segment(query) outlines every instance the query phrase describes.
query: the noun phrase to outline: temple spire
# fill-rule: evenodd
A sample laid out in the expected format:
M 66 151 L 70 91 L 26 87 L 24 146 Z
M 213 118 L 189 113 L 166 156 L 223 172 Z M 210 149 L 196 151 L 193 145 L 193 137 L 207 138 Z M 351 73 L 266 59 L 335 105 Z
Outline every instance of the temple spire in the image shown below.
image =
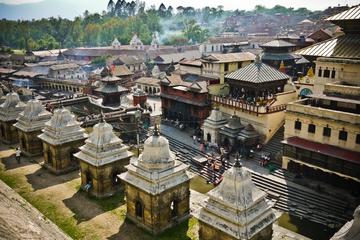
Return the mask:
M 154 132 L 153 136 L 160 136 L 160 132 L 159 131 L 158 126 L 156 123 L 154 127 Z

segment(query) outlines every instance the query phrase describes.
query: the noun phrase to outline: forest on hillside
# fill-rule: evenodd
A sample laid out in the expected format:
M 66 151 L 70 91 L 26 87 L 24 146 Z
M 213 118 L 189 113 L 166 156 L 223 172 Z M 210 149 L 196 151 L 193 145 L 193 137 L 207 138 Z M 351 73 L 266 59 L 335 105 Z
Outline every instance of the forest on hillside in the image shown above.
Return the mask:
M 277 5 L 272 8 L 268 8 L 259 5 L 252 11 L 237 10 L 231 11 L 225 11 L 222 6 L 215 7 L 207 7 L 200 9 L 196 9 L 192 7 L 179 6 L 175 8 L 161 4 L 157 9 L 154 5 L 146 9 L 145 2 L 139 1 L 134 1 L 128 2 L 124 0 L 118 0 L 115 4 L 114 0 L 110 0 L 107 7 L 107 11 L 100 13 L 90 13 L 86 10 L 83 15 L 71 20 L 59 17 L 57 18 L 53 17 L 46 19 L 20 21 L 13 21 L 4 19 L 0 20 L 0 46 L 5 46 L 14 49 L 37 50 L 47 50 L 59 48 L 68 48 L 84 46 L 92 47 L 99 46 L 109 46 L 115 37 L 123 44 L 128 44 L 134 33 L 137 33 L 144 44 L 150 44 L 154 31 L 159 33 L 162 44 L 173 45 L 180 45 L 203 42 L 207 38 L 225 30 L 222 25 L 226 17 L 235 16 L 257 14 L 266 14 L 270 15 L 278 13 L 307 16 L 314 13 L 305 8 L 294 9 Z

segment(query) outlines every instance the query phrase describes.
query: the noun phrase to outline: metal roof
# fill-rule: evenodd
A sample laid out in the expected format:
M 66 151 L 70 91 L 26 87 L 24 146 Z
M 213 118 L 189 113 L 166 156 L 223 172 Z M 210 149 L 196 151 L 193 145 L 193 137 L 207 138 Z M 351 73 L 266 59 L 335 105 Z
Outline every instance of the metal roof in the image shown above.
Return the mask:
M 329 39 L 324 41 L 296 51 L 295 54 L 307 56 L 323 57 L 344 58 L 356 59 L 360 59 L 360 34 L 349 34 L 335 38 Z
M 294 47 L 295 45 L 291 43 L 281 40 L 275 40 L 268 42 L 260 46 L 261 47 Z
M 227 75 L 226 76 L 227 79 L 231 79 L 236 80 L 257 83 L 271 82 L 281 80 L 286 80 L 290 78 L 289 76 L 266 64 L 261 62 L 257 63 L 253 63 L 247 66 Z
M 331 21 L 336 21 L 349 20 L 360 19 L 360 4 L 359 6 L 351 8 L 351 9 L 345 11 L 333 16 L 326 19 L 326 20 Z

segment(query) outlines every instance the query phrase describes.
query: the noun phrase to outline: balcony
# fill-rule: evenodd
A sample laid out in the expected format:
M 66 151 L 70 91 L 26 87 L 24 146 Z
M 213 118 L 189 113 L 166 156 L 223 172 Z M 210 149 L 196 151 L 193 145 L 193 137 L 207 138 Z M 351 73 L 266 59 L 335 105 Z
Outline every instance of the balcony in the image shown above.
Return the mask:
M 266 106 L 262 106 L 254 104 L 250 104 L 244 101 L 232 99 L 233 98 L 226 98 L 214 95 L 212 95 L 211 98 L 212 102 L 225 106 L 231 107 L 237 109 L 235 110 L 247 111 L 250 113 L 255 113 L 256 115 L 263 114 L 270 114 L 272 113 L 284 111 L 286 108 L 286 104 L 282 104 L 273 106 L 270 105 Z M 270 102 L 274 103 L 274 100 Z

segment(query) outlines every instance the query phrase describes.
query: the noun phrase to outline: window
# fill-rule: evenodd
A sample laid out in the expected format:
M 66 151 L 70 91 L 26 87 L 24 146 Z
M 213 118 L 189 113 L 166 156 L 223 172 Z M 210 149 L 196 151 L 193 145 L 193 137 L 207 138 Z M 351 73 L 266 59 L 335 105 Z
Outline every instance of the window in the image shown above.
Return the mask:
M 332 136 L 331 135 L 331 128 L 327 127 L 324 127 L 323 130 L 323 136 L 328 137 Z
M 356 144 L 360 144 L 360 134 L 357 134 L 356 137 Z
M 320 67 L 318 71 L 318 77 L 321 77 L 322 75 L 322 68 Z
M 339 132 L 339 140 L 341 140 L 346 141 L 347 139 L 347 137 L 348 133 L 346 131 L 342 130 L 340 131 Z
M 324 70 L 324 76 L 322 77 L 329 78 L 330 76 L 330 71 L 331 70 L 328 69 Z
M 242 63 L 240 62 L 238 62 L 238 68 L 239 70 L 242 66 Z
M 309 124 L 308 127 L 308 132 L 311 133 L 315 133 L 316 126 L 313 124 Z
M 335 68 L 334 67 L 331 73 L 331 78 L 335 78 L 335 74 L 336 74 Z
M 224 70 L 226 73 L 229 69 L 229 64 L 227 63 L 226 62 L 224 66 Z
M 295 127 L 293 127 L 297 130 L 301 130 L 301 127 L 302 123 L 298 120 L 296 121 L 295 122 Z

